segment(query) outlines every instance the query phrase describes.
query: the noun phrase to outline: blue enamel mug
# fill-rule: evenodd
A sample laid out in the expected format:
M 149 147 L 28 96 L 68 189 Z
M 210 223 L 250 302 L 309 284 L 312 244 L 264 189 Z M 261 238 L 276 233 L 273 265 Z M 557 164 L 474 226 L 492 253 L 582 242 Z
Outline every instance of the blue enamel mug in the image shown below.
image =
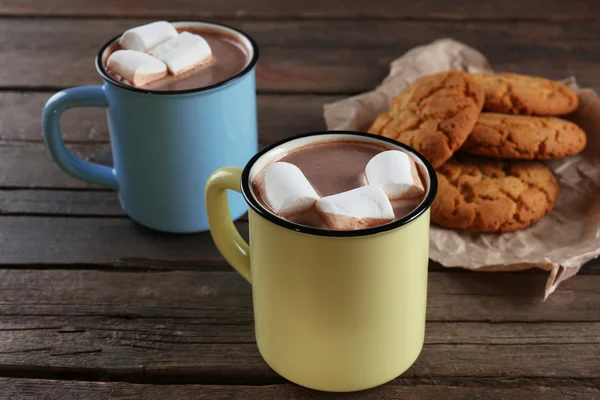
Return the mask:
M 254 40 L 245 33 L 224 25 L 204 22 L 174 22 L 175 26 L 187 26 L 209 29 L 234 38 L 245 47 L 249 56 L 245 68 L 233 77 L 208 87 L 182 91 L 156 91 L 139 89 L 122 83 L 111 77 L 104 68 L 108 50 L 119 37 L 113 39 L 103 46 L 96 58 L 96 67 L 104 82 L 102 86 L 92 86 L 71 88 L 57 93 L 48 100 L 43 111 L 43 131 L 47 147 L 57 164 L 67 173 L 73 177 L 117 191 L 121 206 L 131 219 L 145 226 L 156 230 L 178 233 L 205 231 L 209 229 L 204 198 L 204 189 L 207 179 L 214 170 L 229 165 L 243 167 L 258 150 L 256 106 L 255 68 L 258 58 L 258 48 Z M 113 167 L 104 166 L 83 160 L 72 154 L 64 145 L 59 128 L 59 120 L 64 111 L 78 107 L 106 107 L 113 159 Z M 229 194 L 229 207 L 233 218 L 240 218 L 247 210 L 247 205 L 240 194 Z

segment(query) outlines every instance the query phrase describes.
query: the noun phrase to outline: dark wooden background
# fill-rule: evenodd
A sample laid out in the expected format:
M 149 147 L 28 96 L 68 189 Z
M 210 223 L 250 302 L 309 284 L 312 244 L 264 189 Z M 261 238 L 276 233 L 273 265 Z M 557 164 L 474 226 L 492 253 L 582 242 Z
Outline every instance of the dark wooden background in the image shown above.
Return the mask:
M 257 75 L 261 146 L 298 133 L 324 128 L 321 105 L 375 87 L 386 74 L 390 61 L 412 47 L 443 37 L 454 37 L 482 51 L 496 69 L 560 78 L 575 74 L 581 85 L 600 89 L 600 2 L 573 0 L 490 1 L 304 0 L 171 0 L 0 0 L 0 399 L 265 399 L 269 398 L 518 399 L 600 399 L 600 262 L 590 262 L 577 276 L 562 284 L 547 302 L 541 302 L 546 275 L 538 271 L 515 273 L 473 273 L 431 265 L 426 343 L 418 361 L 407 373 L 384 387 L 352 395 L 325 394 L 303 389 L 285 381 L 266 366 L 254 345 L 250 287 L 222 259 L 207 234 L 176 236 L 154 233 L 134 225 L 120 210 L 115 194 L 70 178 L 53 164 L 43 145 L 40 120 L 43 104 L 56 91 L 71 86 L 100 84 L 92 62 L 98 48 L 109 38 L 130 27 L 156 19 L 209 19 L 228 23 L 252 34 L 262 49 Z M 63 121 L 64 137 L 73 151 L 88 160 L 111 163 L 104 111 L 90 109 L 67 112 Z M 237 226 L 247 234 L 247 223 L 241 220 Z

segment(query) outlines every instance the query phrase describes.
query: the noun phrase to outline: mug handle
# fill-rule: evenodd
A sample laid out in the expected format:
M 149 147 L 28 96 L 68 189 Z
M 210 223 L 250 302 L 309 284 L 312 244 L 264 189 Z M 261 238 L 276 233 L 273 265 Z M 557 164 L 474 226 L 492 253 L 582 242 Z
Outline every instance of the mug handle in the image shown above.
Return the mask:
M 242 169 L 235 167 L 224 167 L 214 172 L 209 178 L 206 185 L 205 194 L 205 199 L 207 210 L 208 220 L 212 237 L 217 247 L 226 260 L 251 284 L 250 258 L 249 254 L 250 250 L 249 246 L 241 236 L 237 230 L 234 224 L 229 211 L 227 196 L 227 190 L 241 191 L 240 183 L 241 181 Z
M 113 168 L 106 166 L 82 160 L 74 155 L 66 148 L 62 139 L 59 124 L 61 115 L 68 109 L 79 107 L 97 107 L 108 108 L 108 102 L 102 86 L 89 86 L 87 87 L 78 87 L 64 90 L 53 95 L 47 102 L 44 108 L 42 117 L 43 131 L 47 147 L 57 164 L 68 174 L 76 178 L 112 189 L 118 190 L 118 183 Z

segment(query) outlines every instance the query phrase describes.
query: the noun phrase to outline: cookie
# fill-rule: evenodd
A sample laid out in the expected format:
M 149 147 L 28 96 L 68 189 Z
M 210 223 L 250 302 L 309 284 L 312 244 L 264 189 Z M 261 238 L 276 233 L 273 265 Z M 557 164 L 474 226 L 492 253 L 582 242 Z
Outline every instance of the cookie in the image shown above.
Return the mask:
M 432 206 L 431 218 L 433 222 L 447 228 L 456 228 L 474 232 L 507 232 L 526 228 L 536 223 L 552 209 L 558 197 L 558 184 L 552 173 L 543 163 L 536 161 L 501 161 L 466 156 L 453 158 L 437 171 L 438 183 L 438 194 Z
M 390 111 L 379 115 L 367 132 L 395 139 L 412 147 L 425 156 L 435 168 L 442 165 L 461 147 L 474 126 L 483 104 L 484 92 L 467 73 L 456 71 L 450 71 L 428 76 L 420 79 L 402 91 L 397 97 L 393 99 Z
M 547 116 L 564 115 L 574 111 L 578 105 L 578 96 L 573 90 L 560 83 L 545 78 L 509 73 L 500 74 L 472 74 L 473 79 L 485 90 L 485 96 L 484 111 L 515 114 Z
M 481 113 L 473 130 L 461 149 L 470 153 L 489 157 L 521 159 L 550 159 L 563 157 L 576 154 L 583 150 L 586 144 L 586 133 L 573 123 L 556 117 L 537 117 L 490 113 Z

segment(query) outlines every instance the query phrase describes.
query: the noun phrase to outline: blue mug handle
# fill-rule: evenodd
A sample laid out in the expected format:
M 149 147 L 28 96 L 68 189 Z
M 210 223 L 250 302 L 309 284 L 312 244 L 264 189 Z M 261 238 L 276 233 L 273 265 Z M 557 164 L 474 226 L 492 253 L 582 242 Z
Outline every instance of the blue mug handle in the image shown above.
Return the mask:
M 97 107 L 108 108 L 108 102 L 102 86 L 90 86 L 86 87 L 78 87 L 64 90 L 55 94 L 48 100 L 44 108 L 42 119 L 43 132 L 46 144 L 52 156 L 60 167 L 68 174 L 76 178 L 112 189 L 117 190 L 119 186 L 113 168 L 82 160 L 71 153 L 65 146 L 60 133 L 59 124 L 60 118 L 64 111 L 72 108 L 83 107 Z

